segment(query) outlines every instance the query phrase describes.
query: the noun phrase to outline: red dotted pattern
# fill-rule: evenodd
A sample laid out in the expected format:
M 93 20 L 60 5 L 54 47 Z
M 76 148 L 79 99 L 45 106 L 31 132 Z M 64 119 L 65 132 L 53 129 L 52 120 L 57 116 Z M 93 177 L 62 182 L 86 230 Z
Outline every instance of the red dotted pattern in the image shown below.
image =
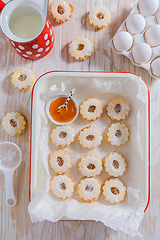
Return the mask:
M 55 39 L 55 36 L 51 25 L 49 21 L 47 19 L 45 26 L 45 27 L 41 34 L 35 39 L 29 42 L 21 43 L 10 40 L 11 43 L 14 48 L 19 55 L 24 58 L 32 60 L 36 60 L 40 59 L 44 57 L 50 52 L 53 47 Z

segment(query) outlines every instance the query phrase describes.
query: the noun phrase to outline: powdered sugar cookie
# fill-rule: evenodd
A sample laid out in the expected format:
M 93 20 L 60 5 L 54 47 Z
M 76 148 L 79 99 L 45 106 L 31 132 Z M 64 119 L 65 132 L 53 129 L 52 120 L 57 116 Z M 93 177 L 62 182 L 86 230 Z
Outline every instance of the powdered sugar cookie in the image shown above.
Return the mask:
M 79 133 L 78 138 L 80 145 L 81 145 L 85 148 L 90 149 L 95 148 L 95 147 L 100 145 L 102 140 L 101 132 L 95 127 L 90 125 L 82 129 Z
M 126 185 L 125 187 L 123 183 L 120 179 L 116 178 L 114 178 L 112 179 L 106 180 L 102 188 L 102 193 L 105 199 L 111 203 L 118 203 L 124 200 L 124 198 L 126 194 Z
M 122 98 L 116 97 L 118 98 L 115 98 L 111 99 L 107 106 L 106 111 L 107 111 L 107 115 L 113 120 L 119 121 L 123 119 L 128 116 L 130 108 L 129 110 L 129 103 L 125 100 Z
M 31 69 L 25 68 L 20 68 L 16 70 L 15 70 L 11 77 L 11 81 L 15 88 L 18 88 L 19 90 L 28 91 L 26 90 L 31 89 L 35 81 L 35 76 Z
M 89 120 L 87 121 L 92 121 L 98 119 L 101 115 L 103 111 L 103 106 L 100 101 L 101 100 L 99 100 L 95 98 L 88 98 L 90 99 L 86 99 L 80 106 L 80 113 L 84 119 Z
M 66 0 L 54 0 L 50 6 L 50 10 L 49 12 L 53 19 L 58 23 L 65 23 L 63 22 L 68 21 L 73 14 L 74 10 L 74 8 L 71 3 L 70 3 Z
M 70 197 L 72 196 L 74 189 L 74 185 L 72 179 L 65 175 L 60 175 L 53 177 L 53 178 L 50 182 L 50 188 L 53 194 L 57 196 L 60 199 L 65 200 Z
M 112 152 L 108 154 L 109 155 L 105 157 L 104 162 L 104 167 L 108 174 L 111 176 L 117 177 L 123 175 L 123 174 L 126 170 L 127 164 L 125 159 L 122 154 L 116 152 Z
M 95 28 L 101 29 L 102 28 L 107 26 L 110 22 L 111 16 L 110 12 L 107 8 L 103 7 L 95 7 L 89 12 L 88 19 L 90 24 Z
M 70 155 L 64 150 L 59 149 L 58 151 L 53 151 L 49 156 L 49 165 L 52 170 L 57 173 L 60 174 L 66 173 L 71 167 L 72 165 L 72 160 Z
M 25 118 L 21 113 L 17 112 L 10 112 L 12 113 L 7 113 L 5 117 L 4 116 L 2 124 L 4 131 L 5 129 L 6 133 L 12 136 L 20 135 L 23 131 L 24 132 L 26 125 L 26 120 Z
M 82 157 L 78 165 L 78 169 L 80 173 L 84 176 L 89 177 L 93 177 L 100 174 L 100 173 L 102 169 L 102 163 L 98 156 L 94 154 L 87 154 L 83 156 Z
M 68 146 L 74 141 L 75 133 L 74 129 L 68 125 L 64 125 L 66 126 L 58 126 L 51 131 L 51 137 L 52 143 L 56 145 L 58 147 L 64 147 Z
M 128 139 L 129 135 L 129 133 L 128 128 L 123 124 L 118 123 L 114 124 L 111 124 L 111 126 L 107 128 L 105 138 L 106 136 L 107 141 L 112 145 L 118 146 L 123 145 L 125 144 Z
M 90 41 L 84 37 L 79 37 L 77 38 L 69 44 L 69 52 L 71 56 L 78 60 L 84 60 L 90 56 L 91 56 L 93 49 L 92 45 Z
M 98 181 L 97 179 L 91 178 L 84 178 L 86 179 L 82 179 L 79 183 L 77 187 L 77 191 L 81 199 L 82 199 L 86 202 L 93 202 L 98 200 L 100 193 L 101 186 Z

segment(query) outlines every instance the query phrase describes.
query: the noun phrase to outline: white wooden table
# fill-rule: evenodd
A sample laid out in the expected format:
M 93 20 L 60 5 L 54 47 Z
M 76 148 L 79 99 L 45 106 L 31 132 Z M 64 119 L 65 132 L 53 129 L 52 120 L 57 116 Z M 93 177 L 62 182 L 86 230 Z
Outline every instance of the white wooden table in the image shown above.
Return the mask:
M 138 2 L 134 0 L 69 0 L 74 6 L 75 11 L 72 17 L 69 21 L 59 25 L 54 23 L 50 18 L 56 38 L 53 50 L 43 59 L 36 61 L 31 61 L 20 57 L 11 46 L 8 39 L 3 34 L 0 30 L 0 125 L 0 142 L 9 141 L 16 143 L 21 148 L 23 156 L 22 162 L 14 176 L 14 186 L 15 190 L 18 194 L 18 202 L 16 206 L 12 208 L 7 207 L 5 201 L 5 186 L 4 175 L 0 171 L 0 240 L 48 240 L 52 239 L 57 240 L 86 240 L 91 239 L 102 240 L 106 239 L 115 240 L 128 240 L 133 238 L 123 233 L 114 231 L 108 228 L 101 223 L 89 221 L 61 221 L 56 223 L 52 223 L 47 221 L 32 224 L 28 212 L 29 197 L 30 143 L 30 112 L 31 114 L 30 103 L 31 91 L 24 92 L 14 88 L 11 82 L 11 75 L 14 70 L 24 66 L 32 69 L 37 78 L 45 72 L 52 70 L 57 70 L 70 71 L 74 70 L 85 71 L 100 71 L 123 72 L 130 72 L 135 73 L 143 78 L 149 88 L 151 96 L 151 201 L 142 221 L 141 221 L 139 229 L 145 240 L 156 240 L 160 239 L 160 175 L 160 165 L 159 161 L 160 149 L 159 138 L 160 140 L 160 110 L 160 80 L 151 78 L 147 71 L 141 68 L 135 66 L 125 57 L 114 53 L 108 45 L 108 41 L 112 38 L 133 7 Z M 27 124 L 26 131 L 19 136 L 13 137 L 6 134 L 2 127 L 2 120 L 6 112 L 18 111 L 25 115 L 27 119 Z M 75 61 L 68 53 L 68 43 L 78 36 L 84 36 L 90 39 L 93 45 L 94 49 L 92 56 L 84 61 Z M 87 18 L 87 14 L 92 7 L 101 5 L 105 6 L 110 10 L 112 17 L 110 25 L 99 31 L 95 31 L 89 24 Z M 138 236 L 133 239 L 140 239 Z

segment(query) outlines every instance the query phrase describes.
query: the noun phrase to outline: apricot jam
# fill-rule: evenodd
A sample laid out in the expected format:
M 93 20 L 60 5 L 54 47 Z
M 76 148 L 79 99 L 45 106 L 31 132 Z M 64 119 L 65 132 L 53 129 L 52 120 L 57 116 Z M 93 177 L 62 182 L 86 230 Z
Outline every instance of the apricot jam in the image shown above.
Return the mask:
M 59 111 L 58 108 L 59 107 L 64 104 L 67 99 L 67 97 L 59 97 L 61 98 L 57 98 L 57 99 L 52 101 L 50 105 L 49 110 L 50 114 L 54 120 L 60 123 L 66 123 L 71 121 L 72 120 L 73 120 L 77 113 L 77 109 L 73 100 L 71 98 L 69 101 L 67 105 L 67 109 L 63 108 L 62 107 Z

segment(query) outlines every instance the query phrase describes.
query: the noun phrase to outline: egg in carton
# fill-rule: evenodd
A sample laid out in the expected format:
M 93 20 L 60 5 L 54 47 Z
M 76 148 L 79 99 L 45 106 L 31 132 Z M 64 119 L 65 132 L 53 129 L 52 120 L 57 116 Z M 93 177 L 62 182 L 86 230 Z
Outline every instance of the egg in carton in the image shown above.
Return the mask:
M 126 20 L 122 24 L 114 36 L 109 42 L 109 46 L 113 48 L 117 53 L 124 55 L 130 59 L 134 65 L 145 68 L 153 78 L 160 78 L 160 4 L 159 0 L 140 0 L 134 7 L 129 14 Z

